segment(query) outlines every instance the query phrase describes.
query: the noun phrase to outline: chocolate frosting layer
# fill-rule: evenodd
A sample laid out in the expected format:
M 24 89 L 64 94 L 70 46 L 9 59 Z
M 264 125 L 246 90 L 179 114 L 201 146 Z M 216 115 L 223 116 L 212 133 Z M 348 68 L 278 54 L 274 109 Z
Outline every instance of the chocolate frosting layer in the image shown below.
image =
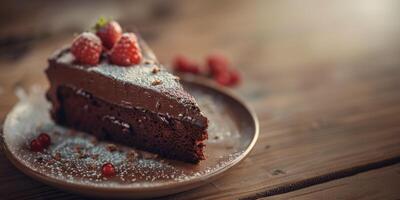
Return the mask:
M 55 53 L 49 60 L 49 65 L 46 71 L 51 84 L 48 94 L 48 98 L 52 101 L 53 105 L 57 107 L 57 88 L 62 85 L 68 86 L 86 91 L 107 102 L 121 106 L 148 110 L 152 112 L 182 120 L 189 121 L 198 126 L 203 127 L 207 127 L 207 120 L 201 112 L 194 98 L 183 89 L 177 77 L 167 72 L 163 66 L 159 64 L 155 57 L 146 46 L 141 45 L 143 56 L 142 63 L 126 67 L 110 64 L 104 57 L 99 64 L 95 66 L 88 66 L 77 64 L 74 57 L 70 52 L 69 48 L 65 48 Z

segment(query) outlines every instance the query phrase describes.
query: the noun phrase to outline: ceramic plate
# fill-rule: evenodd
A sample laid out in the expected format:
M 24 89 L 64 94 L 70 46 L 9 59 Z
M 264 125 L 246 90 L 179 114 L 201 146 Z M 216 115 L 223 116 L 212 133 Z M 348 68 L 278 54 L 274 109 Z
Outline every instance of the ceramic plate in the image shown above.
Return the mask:
M 253 147 L 258 137 L 258 122 L 255 115 L 246 105 L 224 89 L 214 85 L 197 81 L 186 81 L 182 81 L 185 87 L 197 100 L 200 107 L 209 120 L 209 138 L 206 144 L 205 153 L 206 159 L 195 165 L 177 161 L 165 159 L 153 154 L 120 145 L 97 140 L 88 134 L 68 129 L 55 125 L 49 117 L 49 105 L 44 96 L 44 89 L 34 88 L 27 93 L 21 90 L 16 92 L 20 100 L 7 116 L 3 128 L 2 144 L 6 155 L 13 164 L 24 173 L 33 178 L 52 186 L 73 192 L 91 196 L 132 198 L 155 197 L 176 193 L 190 189 L 206 183 L 214 179 L 243 159 Z M 43 152 L 30 152 L 28 143 L 41 132 L 45 132 L 51 135 L 52 143 L 48 149 Z M 111 178 L 106 178 L 101 175 L 101 166 L 108 162 L 113 163 L 117 170 L 117 175 Z

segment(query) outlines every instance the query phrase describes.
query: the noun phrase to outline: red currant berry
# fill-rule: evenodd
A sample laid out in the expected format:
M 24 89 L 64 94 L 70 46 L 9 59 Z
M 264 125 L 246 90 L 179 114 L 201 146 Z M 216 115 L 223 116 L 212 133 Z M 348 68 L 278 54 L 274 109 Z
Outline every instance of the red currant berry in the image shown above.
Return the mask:
M 190 71 L 190 66 L 191 64 L 185 57 L 181 56 L 177 56 L 174 60 L 173 66 L 176 71 L 181 72 L 186 72 Z
M 102 168 L 102 175 L 105 177 L 111 177 L 115 175 L 116 173 L 115 174 L 115 169 L 113 165 L 111 163 L 107 163 L 103 165 Z
M 207 58 L 207 60 L 208 70 L 212 76 L 218 76 L 219 74 L 226 73 L 228 72 L 229 64 L 228 60 L 225 57 L 217 55 L 212 55 Z
M 201 71 L 199 66 L 194 64 L 190 65 L 189 69 L 189 73 L 195 74 L 199 74 L 200 72 Z
M 199 74 L 201 71 L 199 65 L 196 64 L 190 61 L 184 57 L 183 56 L 179 56 L 175 58 L 173 66 L 175 71 L 186 73 Z
M 41 133 L 37 138 L 37 139 L 45 149 L 46 148 L 49 146 L 50 146 L 51 142 L 51 140 L 50 136 L 46 133 Z
M 231 70 L 233 71 L 230 71 L 230 83 L 228 83 L 232 86 L 234 86 L 240 83 L 241 79 L 239 72 L 235 70 Z
M 221 73 L 216 76 L 215 79 L 217 83 L 223 86 L 229 86 L 230 84 L 231 78 L 230 73 L 226 73 L 225 71 L 225 73 Z
M 33 139 L 30 144 L 30 147 L 31 151 L 38 152 L 43 151 L 43 147 L 39 140 L 35 139 Z

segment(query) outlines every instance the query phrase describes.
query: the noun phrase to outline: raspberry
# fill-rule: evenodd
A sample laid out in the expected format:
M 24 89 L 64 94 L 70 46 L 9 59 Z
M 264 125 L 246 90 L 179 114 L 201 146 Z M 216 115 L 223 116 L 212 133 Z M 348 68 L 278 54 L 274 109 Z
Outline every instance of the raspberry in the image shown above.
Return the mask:
M 238 85 L 240 83 L 241 79 L 239 72 L 235 70 L 231 70 L 230 73 L 230 78 L 229 85 L 232 86 Z
M 122 29 L 118 22 L 114 21 L 108 21 L 103 18 L 100 18 L 95 27 L 96 31 L 96 35 L 100 38 L 103 44 L 107 49 L 111 49 L 114 45 L 121 37 L 122 33 Z
M 221 73 L 215 76 L 214 78 L 216 81 L 218 83 L 223 86 L 235 86 L 240 83 L 240 75 L 236 70 L 232 70 L 230 71 Z
M 190 66 L 190 71 L 189 72 L 193 74 L 199 74 L 200 72 L 201 71 L 199 66 L 195 64 L 194 64 Z
M 225 72 L 226 73 L 221 73 L 215 76 L 215 78 L 216 82 L 223 86 L 229 86 L 231 81 L 231 77 L 229 73 Z
M 107 163 L 103 165 L 102 168 L 102 175 L 105 177 L 111 177 L 115 175 L 116 173 L 115 174 L 115 169 L 113 165 L 111 163 Z
M 173 66 L 176 71 L 189 73 L 198 74 L 200 73 L 200 67 L 196 64 L 189 61 L 189 60 L 182 56 L 179 56 L 175 58 Z
M 217 55 L 212 55 L 207 58 L 207 60 L 208 70 L 212 76 L 218 76 L 219 74 L 226 73 L 228 70 L 229 64 L 228 60 L 224 57 Z
M 51 139 L 49 135 L 45 133 L 41 133 L 37 138 L 37 139 L 41 144 L 44 147 L 42 148 L 47 148 L 51 143 Z
M 173 66 L 176 71 L 186 72 L 188 69 L 190 64 L 188 60 L 185 57 L 181 56 L 177 56 L 174 60 Z
M 95 65 L 98 64 L 102 49 L 102 46 L 101 41 L 97 36 L 92 33 L 88 32 L 84 32 L 74 39 L 71 49 L 72 54 L 74 55 L 77 61 L 83 64 L 91 65 Z
M 33 139 L 30 144 L 30 147 L 31 151 L 38 152 L 43 151 L 44 148 L 43 147 L 39 140 L 35 139 Z
M 124 66 L 128 66 L 134 64 L 139 64 L 141 60 L 142 57 L 141 52 L 138 45 L 136 36 L 132 33 L 124 33 L 121 37 L 120 39 L 114 46 L 111 50 L 110 57 L 111 62 L 114 64 Z

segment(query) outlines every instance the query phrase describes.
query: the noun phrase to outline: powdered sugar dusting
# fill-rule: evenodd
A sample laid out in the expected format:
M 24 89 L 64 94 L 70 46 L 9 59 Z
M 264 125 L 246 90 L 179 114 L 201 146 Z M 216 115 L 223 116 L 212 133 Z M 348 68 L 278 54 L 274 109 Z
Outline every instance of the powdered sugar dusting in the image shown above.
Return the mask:
M 181 88 L 179 81 L 176 80 L 175 76 L 167 72 L 166 69 L 160 66 L 153 61 L 146 61 L 139 64 L 127 67 L 123 67 L 116 65 L 110 63 L 103 59 L 99 64 L 94 67 L 90 67 L 78 65 L 70 66 L 75 67 L 92 72 L 101 74 L 105 76 L 110 77 L 123 82 L 129 83 L 133 83 L 145 87 L 149 89 L 156 89 L 152 83 L 155 80 L 159 80 L 163 83 L 158 85 L 159 89 L 166 91 L 171 91 L 177 88 Z M 75 59 L 73 55 L 69 52 L 64 52 L 58 57 L 58 62 L 67 64 L 72 63 Z M 153 66 L 158 66 L 160 70 L 156 73 L 153 73 Z
M 17 91 L 20 101 L 7 116 L 4 126 L 4 140 L 7 147 L 17 160 L 32 170 L 45 176 L 71 183 L 101 187 L 125 187 L 129 188 L 152 187 L 179 182 L 183 182 L 215 173 L 236 160 L 241 156 L 250 142 L 245 139 L 241 138 L 238 128 L 234 122 L 226 113 L 227 107 L 223 106 L 222 100 L 209 94 L 191 89 L 205 115 L 210 119 L 209 138 L 205 151 L 207 159 L 196 165 L 161 158 L 157 155 L 127 147 L 98 140 L 89 134 L 75 131 L 55 125 L 49 116 L 49 104 L 44 97 L 44 89 L 36 88 L 28 94 L 21 90 Z M 31 152 L 28 147 L 29 142 L 42 131 L 49 134 L 52 140 L 50 147 L 43 152 Z M 108 162 L 112 163 L 117 171 L 117 175 L 111 178 L 101 176 L 101 166 Z M 224 118 L 224 122 L 218 121 Z M 248 143 L 243 146 L 243 142 Z

